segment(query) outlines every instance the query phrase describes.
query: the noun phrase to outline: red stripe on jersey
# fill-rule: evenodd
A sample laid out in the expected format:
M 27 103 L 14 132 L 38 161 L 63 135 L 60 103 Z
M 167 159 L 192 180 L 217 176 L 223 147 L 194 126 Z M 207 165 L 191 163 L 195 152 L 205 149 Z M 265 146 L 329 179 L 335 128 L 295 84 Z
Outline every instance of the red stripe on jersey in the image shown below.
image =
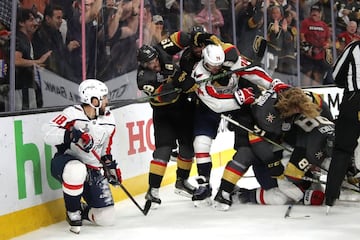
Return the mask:
M 242 71 L 240 71 L 236 73 L 237 75 L 242 77 L 246 75 L 255 75 L 270 83 L 274 80 L 268 75 L 268 74 L 261 70 L 255 68 L 255 69 L 247 71 L 246 70 Z
M 243 174 L 243 173 L 235 169 L 228 166 L 226 166 L 225 170 L 226 168 L 226 170 L 231 172 L 237 175 L 242 176 Z
M 179 155 L 178 154 L 178 159 L 185 162 L 191 162 L 194 160 L 190 159 L 186 159 L 182 157 Z
M 264 140 L 260 137 L 254 137 L 256 138 L 251 138 L 253 139 L 249 140 L 250 144 L 254 144 L 260 142 L 262 142 Z
M 181 43 L 181 33 L 183 32 L 180 31 L 176 33 L 176 44 L 180 46 L 180 48 L 184 48 L 184 47 Z
M 260 204 L 266 205 L 264 198 L 264 189 L 261 188 L 260 190 L 260 194 L 259 198 Z
M 207 153 L 195 153 L 196 158 L 205 158 L 210 157 L 210 155 L 207 151 Z
M 152 159 L 151 164 L 158 165 L 164 167 L 168 166 L 167 165 L 165 162 L 161 162 L 154 160 L 153 160 Z
M 227 93 L 225 94 L 216 92 L 214 88 L 215 87 L 210 86 L 206 86 L 206 90 L 209 96 L 211 96 L 215 98 L 222 99 L 234 99 L 234 95 L 231 93 L 232 94 Z
M 74 185 L 68 184 L 65 182 L 63 182 L 64 189 L 65 188 L 72 190 L 78 190 L 82 188 L 83 186 L 83 184 L 78 185 Z
M 110 155 L 111 153 L 111 149 L 113 142 L 113 137 L 115 133 L 115 127 L 109 138 L 109 140 L 108 144 L 106 148 L 106 155 Z
M 237 50 L 234 45 L 230 45 L 232 46 L 228 45 L 230 46 L 224 49 L 223 50 L 225 54 L 229 52 L 230 50 L 235 49 L 237 52 Z

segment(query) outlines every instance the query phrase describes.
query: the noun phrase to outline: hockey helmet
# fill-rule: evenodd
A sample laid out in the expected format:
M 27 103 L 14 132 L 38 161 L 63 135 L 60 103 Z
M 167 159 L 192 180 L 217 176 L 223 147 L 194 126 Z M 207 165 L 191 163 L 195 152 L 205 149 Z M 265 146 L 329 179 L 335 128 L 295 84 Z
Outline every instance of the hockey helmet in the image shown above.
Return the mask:
M 204 65 L 209 65 L 213 67 L 220 66 L 222 65 L 225 59 L 225 54 L 221 46 L 213 44 L 210 44 L 203 49 L 202 53 L 203 57 Z
M 191 27 L 191 31 L 190 32 L 191 34 L 195 34 L 199 32 L 201 33 L 205 33 L 206 32 L 203 26 L 199 26 L 193 25 L 195 26 Z
M 96 109 L 100 109 L 102 105 L 102 102 L 104 98 L 108 93 L 108 87 L 102 82 L 98 80 L 94 79 L 85 79 L 79 86 L 79 90 L 78 88 L 81 103 L 87 104 Z M 92 105 L 92 101 L 93 97 L 94 98 L 98 99 L 100 105 L 96 106 Z
M 137 59 L 141 66 L 148 62 L 158 57 L 158 53 L 155 48 L 149 45 L 144 45 L 138 49 L 137 55 Z

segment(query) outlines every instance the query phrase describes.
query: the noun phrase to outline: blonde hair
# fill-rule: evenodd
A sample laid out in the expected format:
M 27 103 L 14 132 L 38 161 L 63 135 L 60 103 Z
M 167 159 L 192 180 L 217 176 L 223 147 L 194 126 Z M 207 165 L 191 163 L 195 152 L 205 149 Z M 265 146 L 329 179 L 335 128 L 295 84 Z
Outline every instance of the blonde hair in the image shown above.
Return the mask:
M 274 105 L 276 109 L 280 112 L 280 118 L 287 118 L 297 113 L 300 113 L 310 118 L 314 118 L 320 115 L 320 110 L 318 105 L 312 102 L 310 98 L 304 93 L 302 89 L 297 87 L 293 87 L 283 92 L 278 94 L 278 102 Z

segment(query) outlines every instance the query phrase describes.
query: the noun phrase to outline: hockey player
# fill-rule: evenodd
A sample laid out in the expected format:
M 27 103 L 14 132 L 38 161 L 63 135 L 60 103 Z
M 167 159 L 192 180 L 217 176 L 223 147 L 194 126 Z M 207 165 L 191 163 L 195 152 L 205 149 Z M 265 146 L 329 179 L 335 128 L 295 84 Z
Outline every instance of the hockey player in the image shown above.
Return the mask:
M 198 180 L 200 186 L 193 196 L 195 206 L 199 204 L 199 201 L 208 200 L 211 196 L 211 187 L 209 183 L 212 165 L 210 154 L 212 139 L 215 139 L 220 121 L 220 113 L 236 109 L 251 104 L 254 100 L 253 88 L 239 88 L 238 83 L 238 77 L 240 76 L 255 87 L 255 84 L 267 88 L 273 88 L 278 91 L 283 88 L 288 88 L 288 86 L 279 80 L 274 81 L 262 68 L 255 66 L 249 66 L 250 62 L 240 56 L 233 45 L 219 42 L 220 45 L 210 44 L 203 49 L 202 59 L 194 68 L 192 75 L 196 82 L 201 82 L 196 92 L 200 102 L 197 106 L 195 116 L 195 132 L 194 147 L 199 177 Z M 201 81 L 217 74 L 234 70 L 233 75 L 206 82 Z
M 162 203 L 159 196 L 159 190 L 170 156 L 173 147 L 178 143 L 179 147 L 179 152 L 177 160 L 177 177 L 175 185 L 175 192 L 179 194 L 191 197 L 195 189 L 188 181 L 194 155 L 193 146 L 193 124 L 194 104 L 187 99 L 187 92 L 191 92 L 195 86 L 194 80 L 185 72 L 180 70 L 172 61 L 172 56 L 168 54 L 158 46 L 153 46 L 144 45 L 138 51 L 138 65 L 137 80 L 138 88 L 153 98 L 149 101 L 153 110 L 153 118 L 155 142 L 155 149 L 153 153 L 153 159 L 150 163 L 149 182 L 149 188 L 145 197 L 149 201 L 153 202 L 153 208 Z
M 252 164 L 256 178 L 262 188 L 251 191 L 242 191 L 242 197 L 247 201 L 260 202 L 264 204 L 283 204 L 290 200 L 296 202 L 304 198 L 304 193 L 300 189 L 308 189 L 308 185 L 300 185 L 305 174 L 309 170 L 312 165 L 326 169 L 328 166 L 331 146 L 334 136 L 334 132 L 333 123 L 324 117 L 320 116 L 320 107 L 326 109 L 326 105 L 321 100 L 314 95 L 314 99 L 319 99 L 318 104 L 313 103 L 311 99 L 300 88 L 292 88 L 279 94 L 279 99 L 274 92 L 268 91 L 258 99 L 252 107 L 252 114 L 255 121 L 245 126 L 253 130 L 255 122 L 257 135 L 249 134 L 249 144 L 245 144 L 238 146 L 237 151 L 232 161 L 228 163 L 225 169 L 219 190 L 218 195 L 220 195 L 218 208 L 222 210 L 228 210 L 232 203 L 230 194 L 233 190 L 236 183 Z M 288 147 L 274 152 L 274 146 L 270 143 L 263 140 L 262 135 L 275 141 L 281 139 L 293 148 L 289 163 L 286 165 L 285 172 L 281 160 L 283 152 L 289 151 Z M 324 195 L 317 191 L 307 193 L 314 193 L 318 200 Z M 291 180 L 289 181 L 284 180 L 284 175 Z M 235 138 L 241 138 L 236 134 L 240 133 L 235 132 Z M 295 181 L 298 186 L 294 185 L 291 181 Z
M 47 144 L 54 145 L 58 149 L 51 162 L 51 172 L 52 176 L 62 183 L 63 194 L 66 211 L 66 219 L 70 225 L 70 231 L 78 234 L 82 225 L 82 220 L 86 219 L 97 225 L 111 225 L 114 220 L 114 202 L 108 183 L 116 185 L 122 181 L 121 176 L 121 172 L 112 156 L 111 151 L 115 129 L 115 120 L 111 112 L 107 110 L 108 98 L 107 99 L 108 89 L 104 83 L 94 79 L 89 79 L 83 81 L 79 86 L 79 95 L 81 104 L 72 106 L 66 108 L 48 124 L 44 126 L 45 135 L 44 139 Z M 86 202 L 81 202 L 82 197 Z

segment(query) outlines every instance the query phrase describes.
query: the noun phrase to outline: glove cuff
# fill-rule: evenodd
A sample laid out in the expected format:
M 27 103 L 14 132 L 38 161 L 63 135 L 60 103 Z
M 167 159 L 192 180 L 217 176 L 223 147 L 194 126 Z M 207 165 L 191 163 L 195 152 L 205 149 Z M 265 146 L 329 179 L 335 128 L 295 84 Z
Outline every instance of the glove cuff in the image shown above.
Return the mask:
M 71 136 L 70 138 L 71 132 L 72 131 L 66 130 L 65 129 L 64 138 L 64 143 L 67 144 L 71 143 L 72 141 Z
M 109 161 L 107 160 L 113 161 L 113 158 L 111 154 L 108 154 L 101 157 L 101 162 L 102 162 Z
M 234 94 L 234 96 L 237 102 L 240 106 L 244 104 L 245 100 L 245 97 L 243 92 L 241 91 L 235 91 Z

